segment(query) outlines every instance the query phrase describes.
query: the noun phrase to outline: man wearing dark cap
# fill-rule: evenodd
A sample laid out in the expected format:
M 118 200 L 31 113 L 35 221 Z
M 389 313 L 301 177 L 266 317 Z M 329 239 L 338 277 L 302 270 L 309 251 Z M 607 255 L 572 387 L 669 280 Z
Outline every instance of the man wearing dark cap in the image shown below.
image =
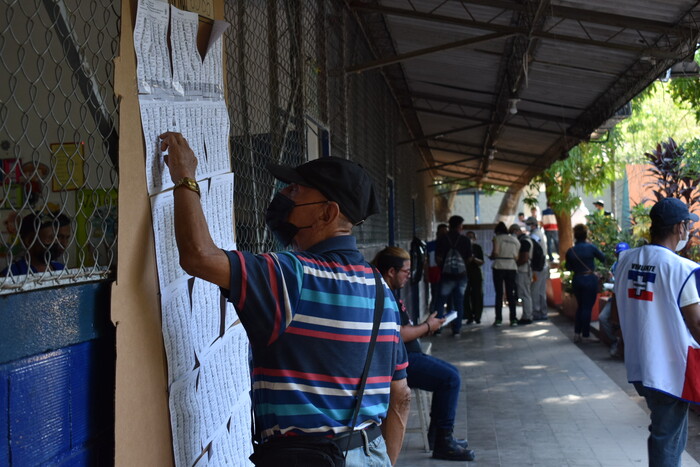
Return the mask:
M 700 277 L 698 264 L 676 254 L 687 242 L 691 221 L 698 221 L 698 216 L 691 213 L 683 202 L 675 198 L 665 198 L 655 204 L 650 211 L 651 223 L 651 244 L 626 251 L 619 259 L 615 271 L 614 299 L 625 344 L 625 363 L 629 383 L 633 383 L 638 393 L 645 398 L 651 413 L 650 435 L 648 439 L 649 466 L 681 466 L 681 458 L 687 439 L 689 402 L 700 403 L 700 300 L 697 283 Z
M 25 256 L 12 263 L 9 267 L 0 272 L 0 277 L 8 276 L 8 272 L 14 275 L 21 275 L 31 273 L 40 273 L 51 271 L 61 270 L 65 268 L 64 264 L 52 259 L 59 256 L 60 248 L 56 238 L 56 234 L 59 224 L 58 220 L 51 214 L 27 214 L 22 218 L 19 235 L 26 252 Z
M 165 159 L 175 186 L 175 232 L 182 268 L 190 274 L 219 285 L 227 299 L 234 304 L 251 344 L 253 360 L 253 400 L 256 428 L 254 461 L 259 465 L 316 465 L 306 457 L 295 458 L 288 450 L 289 446 L 312 443 L 312 450 L 331 439 L 346 455 L 346 466 L 374 465 L 387 466 L 395 462 L 401 448 L 410 402 L 410 390 L 406 383 L 407 356 L 401 339 L 396 302 L 383 280 L 384 300 L 382 320 L 358 417 L 353 427 L 352 421 L 358 387 L 365 364 L 372 332 L 377 285 L 373 270 L 358 250 L 351 229 L 379 210 L 371 180 L 362 167 L 348 160 L 327 156 L 293 168 L 273 165 L 268 168 L 274 176 L 289 185 L 275 195 L 266 213 L 267 225 L 283 245 L 293 245 L 294 250 L 260 255 L 239 251 L 221 251 L 212 241 L 200 204 L 198 185 L 194 179 L 197 159 L 180 133 L 161 134 L 163 150 L 169 150 Z

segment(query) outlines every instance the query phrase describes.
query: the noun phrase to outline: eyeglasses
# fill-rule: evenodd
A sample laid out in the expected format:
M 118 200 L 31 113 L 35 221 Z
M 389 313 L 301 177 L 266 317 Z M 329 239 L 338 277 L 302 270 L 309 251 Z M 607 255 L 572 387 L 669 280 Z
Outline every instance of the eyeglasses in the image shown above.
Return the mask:
M 410 268 L 403 268 L 399 270 L 399 271 L 410 275 L 411 273 L 411 272 Z

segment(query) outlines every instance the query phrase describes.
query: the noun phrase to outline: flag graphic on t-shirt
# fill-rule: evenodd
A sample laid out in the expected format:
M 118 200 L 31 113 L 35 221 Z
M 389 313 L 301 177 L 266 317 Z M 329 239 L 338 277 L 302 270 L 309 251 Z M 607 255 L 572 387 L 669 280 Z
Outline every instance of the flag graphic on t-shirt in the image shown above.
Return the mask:
M 649 284 L 655 282 L 656 274 L 652 272 L 630 270 L 628 273 L 628 280 L 631 281 L 631 288 L 628 288 L 628 297 L 634 299 L 649 301 L 653 301 L 653 292 L 648 289 Z

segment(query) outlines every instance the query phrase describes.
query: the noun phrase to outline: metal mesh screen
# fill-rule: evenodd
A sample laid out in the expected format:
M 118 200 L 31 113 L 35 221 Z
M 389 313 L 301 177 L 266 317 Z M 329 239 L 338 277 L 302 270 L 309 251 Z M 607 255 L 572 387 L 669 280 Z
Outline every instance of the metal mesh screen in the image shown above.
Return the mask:
M 117 105 L 113 89 L 113 62 L 117 55 L 120 3 L 106 0 L 1 0 L 0 5 L 0 72 L 4 79 L 0 91 L 0 249 L 0 294 L 72 282 L 105 278 L 113 269 L 116 261 L 117 193 L 116 151 L 117 147 Z
M 320 0 L 304 2 L 276 1 L 266 2 L 226 2 L 225 17 L 232 25 L 227 37 L 227 74 L 232 133 L 233 170 L 236 174 L 236 219 L 238 248 L 255 252 L 279 248 L 266 230 L 263 219 L 266 207 L 279 186 L 264 168 L 268 162 L 299 164 L 315 156 L 316 139 L 323 130 L 328 131 L 330 154 L 349 158 L 364 165 L 375 181 L 383 210 L 354 231 L 362 248 L 388 244 L 388 179 L 393 179 L 396 209 L 394 219 L 397 244 L 405 245 L 413 235 L 413 202 L 425 202 L 416 172 L 421 159 L 411 145 L 396 147 L 399 138 L 408 138 L 397 106 L 381 73 L 377 71 L 346 76 L 344 69 L 350 65 L 374 59 L 355 20 L 342 1 Z M 415 219 L 421 226 L 424 219 Z

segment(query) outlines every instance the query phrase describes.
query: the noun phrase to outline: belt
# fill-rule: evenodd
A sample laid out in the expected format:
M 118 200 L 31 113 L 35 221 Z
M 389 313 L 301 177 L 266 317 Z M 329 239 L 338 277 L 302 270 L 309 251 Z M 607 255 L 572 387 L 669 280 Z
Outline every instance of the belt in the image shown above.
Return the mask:
M 341 450 L 350 450 L 367 445 L 381 435 L 381 430 L 379 425 L 373 424 L 369 427 L 362 430 L 343 433 L 333 438 L 334 441 Z

